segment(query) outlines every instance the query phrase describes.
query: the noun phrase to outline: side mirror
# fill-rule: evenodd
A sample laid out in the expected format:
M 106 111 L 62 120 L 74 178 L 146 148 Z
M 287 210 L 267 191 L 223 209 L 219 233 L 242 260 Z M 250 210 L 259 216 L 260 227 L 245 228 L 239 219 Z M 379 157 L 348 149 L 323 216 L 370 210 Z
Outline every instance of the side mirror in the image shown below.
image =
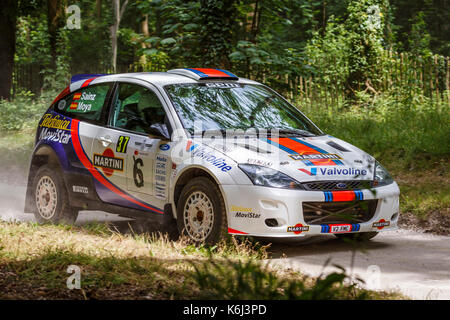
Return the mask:
M 170 141 L 170 136 L 167 128 L 165 124 L 159 123 L 155 123 L 157 124 L 153 124 L 148 128 L 147 133 L 150 135 L 165 141 Z

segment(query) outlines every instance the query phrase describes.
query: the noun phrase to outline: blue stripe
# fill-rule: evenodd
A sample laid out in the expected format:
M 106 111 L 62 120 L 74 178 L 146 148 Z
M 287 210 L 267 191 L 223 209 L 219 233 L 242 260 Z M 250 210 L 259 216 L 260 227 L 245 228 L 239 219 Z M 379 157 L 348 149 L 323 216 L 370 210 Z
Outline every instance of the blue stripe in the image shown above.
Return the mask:
M 237 76 L 228 71 L 221 69 L 215 69 L 222 72 L 230 76 L 231 77 L 238 78 Z
M 357 200 L 363 200 L 364 197 L 362 191 L 358 189 L 354 190 L 354 191 L 356 195 Z
M 325 202 L 332 202 L 333 200 L 333 196 L 332 192 L 328 191 L 324 191 L 325 198 Z
M 341 162 L 343 161 L 337 160 L 333 160 L 333 162 L 339 165 L 343 165 L 345 164 Z
M 193 69 L 189 68 L 185 68 L 185 69 L 190 71 L 193 72 L 198 75 L 202 78 L 209 77 L 208 75 L 200 71 Z
M 305 160 L 304 163 L 308 166 L 314 166 L 314 165 L 311 161 L 307 160 Z
M 109 74 L 78 74 L 73 76 L 72 75 L 70 82 L 71 83 L 96 77 L 108 75 Z

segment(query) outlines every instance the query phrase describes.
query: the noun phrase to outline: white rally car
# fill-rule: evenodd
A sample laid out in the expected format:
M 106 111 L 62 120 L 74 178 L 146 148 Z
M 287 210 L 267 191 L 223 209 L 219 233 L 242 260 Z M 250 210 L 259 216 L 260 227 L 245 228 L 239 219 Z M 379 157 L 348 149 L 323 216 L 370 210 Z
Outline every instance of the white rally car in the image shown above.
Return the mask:
M 186 68 L 164 72 L 105 75 L 78 75 L 73 77 L 71 83 L 53 102 L 39 122 L 29 174 L 25 211 L 34 213 L 39 222 L 70 223 L 75 221 L 80 210 L 100 210 L 135 218 L 147 218 L 163 227 L 175 219 L 179 231 L 196 242 L 214 243 L 228 234 L 268 237 L 302 237 L 306 235 L 331 234 L 346 237 L 370 239 L 380 231 L 396 228 L 399 210 L 399 188 L 387 172 L 374 158 L 351 144 L 324 133 L 299 111 L 274 91 L 257 82 L 240 78 L 225 70 L 197 68 Z

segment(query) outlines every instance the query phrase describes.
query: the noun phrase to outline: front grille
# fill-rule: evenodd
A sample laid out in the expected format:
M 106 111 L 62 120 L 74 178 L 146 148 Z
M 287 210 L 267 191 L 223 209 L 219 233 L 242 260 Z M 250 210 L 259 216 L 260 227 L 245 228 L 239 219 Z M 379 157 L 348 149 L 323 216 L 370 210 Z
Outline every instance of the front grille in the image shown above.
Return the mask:
M 334 202 L 303 202 L 303 212 L 304 220 L 307 224 L 314 225 L 318 225 L 326 223 L 361 223 L 369 221 L 374 216 L 377 206 L 378 200 L 366 200 L 362 201 Z
M 301 183 L 306 190 L 315 191 L 326 191 L 343 190 L 366 189 L 370 188 L 372 185 L 372 181 L 353 180 L 348 181 L 317 181 Z

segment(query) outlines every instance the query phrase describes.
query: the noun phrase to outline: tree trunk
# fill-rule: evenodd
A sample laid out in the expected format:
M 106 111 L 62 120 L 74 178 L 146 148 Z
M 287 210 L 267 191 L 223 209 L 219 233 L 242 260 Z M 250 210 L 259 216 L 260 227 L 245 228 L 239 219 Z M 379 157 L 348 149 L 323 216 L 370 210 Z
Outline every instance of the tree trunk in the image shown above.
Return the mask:
M 146 39 L 150 37 L 150 34 L 148 24 L 148 15 L 146 14 L 141 22 L 141 32 Z M 140 63 L 143 69 L 142 71 L 147 71 L 149 70 L 145 70 L 147 63 L 146 55 L 144 53 L 140 58 Z M 141 44 L 141 46 L 144 50 L 145 49 L 149 47 L 148 43 L 145 43 L 144 40 Z
M 62 25 L 62 5 L 61 0 L 47 0 L 47 20 L 49 36 L 50 50 L 51 58 L 52 56 L 51 63 L 51 68 L 56 71 L 57 46 L 57 42 L 58 32 Z
M 113 72 L 116 73 L 117 67 L 117 35 L 120 24 L 121 19 L 128 3 L 128 0 L 125 0 L 121 7 L 120 2 L 120 0 L 112 0 L 113 9 L 114 17 L 114 22 L 112 26 L 111 27 L 111 34 L 112 56 L 112 64 Z
M 16 23 L 18 11 L 18 2 L 14 0 L 5 0 L 0 8 L 0 65 L 2 68 L 2 72 L 0 72 L 0 99 L 10 99 L 10 94 L 12 82 L 12 77 L 14 62 L 15 45 L 16 39 Z

